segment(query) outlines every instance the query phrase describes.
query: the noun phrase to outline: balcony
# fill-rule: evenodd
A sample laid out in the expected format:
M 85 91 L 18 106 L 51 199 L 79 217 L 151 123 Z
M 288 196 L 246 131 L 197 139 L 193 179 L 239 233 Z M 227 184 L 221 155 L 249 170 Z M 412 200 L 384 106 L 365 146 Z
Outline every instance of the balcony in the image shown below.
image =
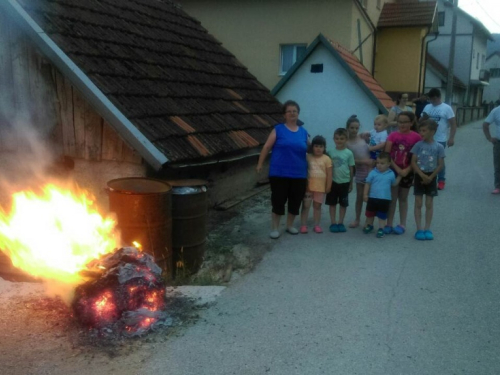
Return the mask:
M 483 82 L 489 82 L 490 76 L 490 72 L 489 70 L 481 69 L 479 73 L 479 80 Z

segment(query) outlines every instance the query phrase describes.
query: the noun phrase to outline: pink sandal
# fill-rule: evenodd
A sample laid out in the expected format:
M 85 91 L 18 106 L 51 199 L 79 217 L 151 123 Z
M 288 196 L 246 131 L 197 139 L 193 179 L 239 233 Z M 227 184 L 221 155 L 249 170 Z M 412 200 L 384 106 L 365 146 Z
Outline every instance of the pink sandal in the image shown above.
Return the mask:
M 318 225 L 314 226 L 314 232 L 317 233 L 323 233 L 323 232 L 322 228 Z
M 307 234 L 308 232 L 308 227 L 304 225 L 300 227 L 300 233 L 303 234 Z

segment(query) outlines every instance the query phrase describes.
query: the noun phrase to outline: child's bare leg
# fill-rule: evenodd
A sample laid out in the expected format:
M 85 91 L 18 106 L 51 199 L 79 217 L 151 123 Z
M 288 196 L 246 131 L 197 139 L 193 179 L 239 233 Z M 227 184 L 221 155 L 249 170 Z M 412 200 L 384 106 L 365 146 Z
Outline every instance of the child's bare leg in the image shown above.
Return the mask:
M 396 209 L 396 206 L 398 198 L 399 190 L 399 186 L 393 186 L 391 189 L 391 203 L 388 212 L 387 225 L 391 227 L 393 227 L 393 222 Z
M 386 225 L 387 223 L 387 219 L 382 219 L 378 218 L 379 228 L 379 229 L 383 229 Z
M 425 219 L 425 230 L 429 230 L 430 228 L 431 223 L 433 215 L 433 197 L 428 195 L 426 195 L 425 204 L 426 208 Z
M 367 215 L 365 222 L 365 227 L 369 225 L 373 225 L 374 221 L 374 217 L 368 217 Z
M 400 188 L 400 190 L 398 196 L 399 204 L 400 220 L 400 224 L 404 227 L 406 227 L 407 216 L 408 206 L 408 202 L 409 188 Z
M 287 220 L 287 228 L 293 227 L 293 225 L 296 215 L 294 215 L 290 213 L 288 213 Z
M 351 223 L 349 225 L 350 228 L 355 228 L 359 226 L 362 208 L 363 202 L 364 186 L 365 185 L 361 183 L 357 183 L 356 186 L 356 193 L 355 214 L 355 220 Z
M 415 201 L 414 212 L 415 220 L 417 228 L 417 230 L 422 230 L 421 212 L 422 206 L 422 196 L 418 195 L 415 196 Z
M 318 202 L 313 202 L 313 211 L 314 225 L 319 225 L 321 220 L 321 208 L 322 204 Z
M 345 217 L 346 211 L 346 207 L 340 206 L 339 211 L 339 222 L 337 223 L 342 224 L 343 224 L 344 219 Z
M 302 226 L 306 226 L 312 200 L 311 198 L 305 198 L 303 201 L 301 215 L 301 224 Z
M 329 207 L 329 211 L 331 224 L 337 224 L 336 219 L 336 205 L 330 205 Z
M 281 217 L 282 215 L 275 214 L 273 211 L 272 216 L 272 224 L 271 222 L 272 227 L 272 231 L 279 231 Z

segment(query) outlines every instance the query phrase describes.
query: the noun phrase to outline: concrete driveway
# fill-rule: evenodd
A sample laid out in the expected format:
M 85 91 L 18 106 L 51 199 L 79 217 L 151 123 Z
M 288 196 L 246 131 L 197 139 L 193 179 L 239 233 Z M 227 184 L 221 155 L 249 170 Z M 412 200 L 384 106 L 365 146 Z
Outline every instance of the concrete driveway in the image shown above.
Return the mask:
M 492 148 L 483 137 L 480 121 L 458 129 L 455 146 L 447 151 L 447 187 L 436 199 L 433 229 L 436 240 L 421 242 L 414 240 L 413 201 L 409 210 L 408 232 L 401 236 L 391 235 L 379 240 L 374 235 L 364 235 L 360 229 L 341 234 L 283 235 L 254 271 L 227 288 L 219 298 L 216 305 L 204 311 L 198 323 L 187 329 L 181 337 L 173 338 L 147 362 L 144 373 L 173 375 L 204 374 L 440 374 L 500 374 L 500 197 L 489 194 L 493 187 Z M 324 228 L 329 227 L 326 209 L 323 216 Z M 353 218 L 353 200 L 346 221 Z

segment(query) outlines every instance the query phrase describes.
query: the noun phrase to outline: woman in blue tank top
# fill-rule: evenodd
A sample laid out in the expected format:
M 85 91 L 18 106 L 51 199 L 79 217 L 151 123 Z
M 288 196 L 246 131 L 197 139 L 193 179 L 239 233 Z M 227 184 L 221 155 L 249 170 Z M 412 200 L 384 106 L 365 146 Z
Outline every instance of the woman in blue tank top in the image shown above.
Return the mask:
M 305 194 L 307 185 L 307 162 L 306 157 L 308 142 L 308 133 L 298 124 L 299 106 L 295 101 L 287 101 L 283 106 L 285 123 L 276 125 L 270 134 L 260 154 L 256 170 L 259 173 L 269 152 L 272 151 L 269 172 L 269 177 L 271 188 L 272 218 L 271 238 L 275 239 L 280 236 L 280 221 L 285 212 L 285 205 L 288 201 L 288 213 L 286 227 L 286 231 L 291 234 L 298 234 L 298 230 L 293 225 L 294 219 L 299 213 L 300 206 Z

